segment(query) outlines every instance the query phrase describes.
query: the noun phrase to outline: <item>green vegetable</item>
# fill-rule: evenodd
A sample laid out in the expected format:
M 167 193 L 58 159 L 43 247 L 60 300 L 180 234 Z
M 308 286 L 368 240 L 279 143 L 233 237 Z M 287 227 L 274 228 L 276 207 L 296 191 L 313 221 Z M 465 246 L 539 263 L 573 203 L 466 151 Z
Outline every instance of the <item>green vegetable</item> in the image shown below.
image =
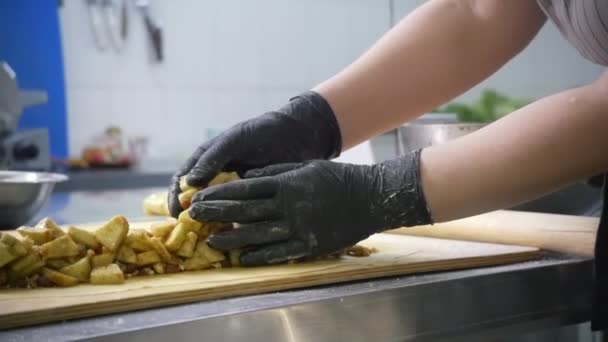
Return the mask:
M 478 101 L 470 105 L 462 103 L 451 103 L 434 111 L 437 113 L 456 113 L 460 122 L 480 122 L 482 123 L 495 121 L 501 117 L 514 111 L 530 103 L 526 100 L 510 98 L 493 90 L 484 90 Z

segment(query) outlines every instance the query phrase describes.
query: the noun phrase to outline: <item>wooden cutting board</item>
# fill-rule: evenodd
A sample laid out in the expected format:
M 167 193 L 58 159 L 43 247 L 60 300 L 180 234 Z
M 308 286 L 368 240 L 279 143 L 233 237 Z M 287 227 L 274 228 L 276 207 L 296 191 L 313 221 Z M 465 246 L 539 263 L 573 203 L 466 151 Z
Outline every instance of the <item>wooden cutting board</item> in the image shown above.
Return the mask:
M 121 285 L 91 285 L 85 284 L 70 288 L 10 289 L 0 289 L 0 328 L 18 327 L 40 323 L 184 303 L 234 296 L 260 293 L 356 280 L 433 271 L 450 270 L 519 262 L 538 258 L 542 255 L 538 248 L 504 245 L 385 234 L 377 234 L 364 241 L 363 245 L 377 248 L 379 252 L 369 257 L 344 257 L 340 259 L 297 264 L 251 268 L 236 268 L 131 278 Z M 142 225 L 132 224 L 133 229 Z
M 393 234 L 420 236 L 448 239 L 531 246 L 546 250 L 590 257 L 594 255 L 594 247 L 599 218 L 567 215 L 502 210 L 492 212 L 463 219 L 427 226 L 422 226 L 411 228 L 404 228 L 388 231 Z

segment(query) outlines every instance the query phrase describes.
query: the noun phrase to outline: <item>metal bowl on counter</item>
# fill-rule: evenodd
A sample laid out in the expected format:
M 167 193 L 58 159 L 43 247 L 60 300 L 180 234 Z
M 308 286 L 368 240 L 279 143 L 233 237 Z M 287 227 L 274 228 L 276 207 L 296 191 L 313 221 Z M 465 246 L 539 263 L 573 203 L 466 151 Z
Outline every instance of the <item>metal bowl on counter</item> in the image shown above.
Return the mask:
M 484 127 L 487 124 L 479 123 L 440 123 L 424 124 L 413 123 L 400 127 L 397 132 L 398 146 L 398 153 L 401 155 L 408 152 L 433 145 L 440 144 L 467 134 Z
M 26 223 L 35 216 L 47 201 L 56 183 L 65 181 L 69 178 L 62 174 L 38 172 L 12 171 L 0 171 L 0 229 L 14 229 Z
M 582 182 L 578 182 L 552 193 L 531 201 L 516 206 L 510 209 L 516 210 L 574 215 L 597 216 L 601 213 L 602 201 L 601 189 L 592 187 Z M 397 151 L 399 155 L 415 150 L 433 145 L 444 143 L 470 133 L 487 125 L 483 123 L 418 123 L 414 122 L 403 126 L 397 129 Z

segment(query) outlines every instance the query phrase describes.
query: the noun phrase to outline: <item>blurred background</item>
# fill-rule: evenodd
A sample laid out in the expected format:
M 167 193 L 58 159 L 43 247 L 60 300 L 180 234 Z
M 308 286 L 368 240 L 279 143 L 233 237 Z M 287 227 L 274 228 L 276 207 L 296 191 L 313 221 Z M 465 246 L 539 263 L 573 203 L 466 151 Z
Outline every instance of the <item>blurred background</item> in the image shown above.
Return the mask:
M 21 106 L 18 128 L 10 131 L 13 136 L 30 138 L 32 130 L 41 129 L 48 134 L 50 156 L 40 152 L 36 156 L 39 162 L 22 162 L 36 150 L 45 152 L 45 136 L 37 132 L 34 140 L 21 144 L 24 157 L 5 169 L 48 169 L 73 174 L 69 181 L 58 185 L 59 189 L 78 189 L 97 186 L 112 187 L 165 184 L 170 174 L 198 145 L 231 125 L 282 105 L 292 96 L 310 88 L 347 66 L 396 23 L 425 1 L 403 0 L 308 0 L 207 1 L 193 0 L 162 1 L 158 0 L 0 0 L 0 60 L 5 61 L 14 72 L 17 85 L 23 91 L 44 92 L 47 102 L 33 106 Z M 568 88 L 588 83 L 599 75 L 601 68 L 586 61 L 563 39 L 553 25 L 547 24 L 524 52 L 487 80 L 437 111 L 445 113 L 429 117 L 452 121 L 490 121 L 532 100 Z M 397 151 L 396 132 L 387 132 L 344 153 L 338 161 L 369 163 L 395 157 Z M 110 181 L 93 184 L 88 177 L 96 169 L 104 170 L 91 176 Z M 121 179 L 107 169 L 123 172 Z M 133 172 L 138 178 L 128 178 Z
M 293 96 L 311 88 L 348 65 L 402 18 L 425 1 L 417 0 L 219 0 L 0 0 L 0 170 L 52 171 L 67 174 L 70 179 L 57 184 L 50 202 L 38 213 L 49 194 L 33 188 L 32 195 L 41 199 L 38 206 L 21 219 L 33 221 L 51 214 L 59 223 L 102 220 L 119 212 L 132 217 L 141 213 L 141 199 L 152 191 L 164 191 L 172 173 L 193 151 L 195 147 L 233 124 L 281 106 Z M 419 119 L 416 123 L 487 123 L 535 99 L 569 88 L 589 83 L 602 72 L 601 68 L 583 59 L 552 24 L 547 24 L 524 52 L 477 87 Z M 578 184 L 515 209 L 582 215 L 597 215 L 601 206 L 600 191 L 583 184 Z M 391 158 L 419 143 L 406 140 L 426 130 L 407 125 L 363 143 L 345 153 L 337 160 L 356 163 L 372 163 Z M 590 335 L 587 328 L 544 332 L 517 341 L 573 341 Z M 22 188 L 14 187 L 13 194 L 23 194 Z M 14 207 L 8 206 L 10 218 L 14 217 Z M 0 192 L 0 201 L 12 197 Z M 39 182 L 58 182 L 62 179 L 43 180 Z M 20 186 L 30 181 L 17 180 Z

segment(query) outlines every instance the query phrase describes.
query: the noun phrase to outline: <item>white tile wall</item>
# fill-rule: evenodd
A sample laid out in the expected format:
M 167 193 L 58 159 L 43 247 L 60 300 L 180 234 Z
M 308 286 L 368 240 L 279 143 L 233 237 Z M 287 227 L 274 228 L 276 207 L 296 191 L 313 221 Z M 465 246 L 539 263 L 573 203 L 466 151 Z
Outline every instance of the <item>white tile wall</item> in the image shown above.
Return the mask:
M 282 105 L 292 96 L 311 87 L 340 70 L 372 44 L 389 26 L 389 10 L 386 1 L 368 0 L 255 0 L 229 0 L 219 1 L 197 0 L 151 0 L 153 15 L 163 24 L 166 60 L 161 65 L 151 62 L 151 53 L 140 15 L 134 8 L 130 8 L 128 43 L 120 54 L 109 51 L 99 52 L 95 47 L 84 0 L 65 1 L 60 14 L 66 74 L 70 154 L 77 156 L 88 139 L 110 124 L 122 126 L 127 133 L 150 137 L 150 159 L 180 162 L 198 144 L 206 140 L 208 128 L 216 130 Z
M 206 139 L 209 131 L 218 131 L 240 121 L 284 104 L 291 96 L 309 88 L 340 70 L 368 48 L 391 24 L 389 0 L 252 0 L 152 0 L 153 14 L 163 24 L 165 43 L 165 61 L 161 64 L 152 63 L 150 47 L 140 15 L 134 8 L 130 8 L 128 42 L 121 53 L 98 51 L 95 47 L 84 0 L 65 1 L 60 13 L 66 75 L 70 153 L 77 156 L 89 138 L 110 124 L 122 126 L 128 134 L 149 136 L 150 140 L 150 159 L 178 163 L 186 157 L 195 146 Z M 476 99 L 483 88 L 494 88 L 514 96 L 538 97 L 591 81 L 602 69 L 586 61 L 564 40 L 553 26 L 548 23 L 525 51 L 487 80 L 457 99 L 467 101 Z M 393 21 L 397 21 L 424 1 L 420 0 L 394 0 Z M 369 160 L 370 145 L 363 145 L 346 154 L 340 160 L 358 162 Z

